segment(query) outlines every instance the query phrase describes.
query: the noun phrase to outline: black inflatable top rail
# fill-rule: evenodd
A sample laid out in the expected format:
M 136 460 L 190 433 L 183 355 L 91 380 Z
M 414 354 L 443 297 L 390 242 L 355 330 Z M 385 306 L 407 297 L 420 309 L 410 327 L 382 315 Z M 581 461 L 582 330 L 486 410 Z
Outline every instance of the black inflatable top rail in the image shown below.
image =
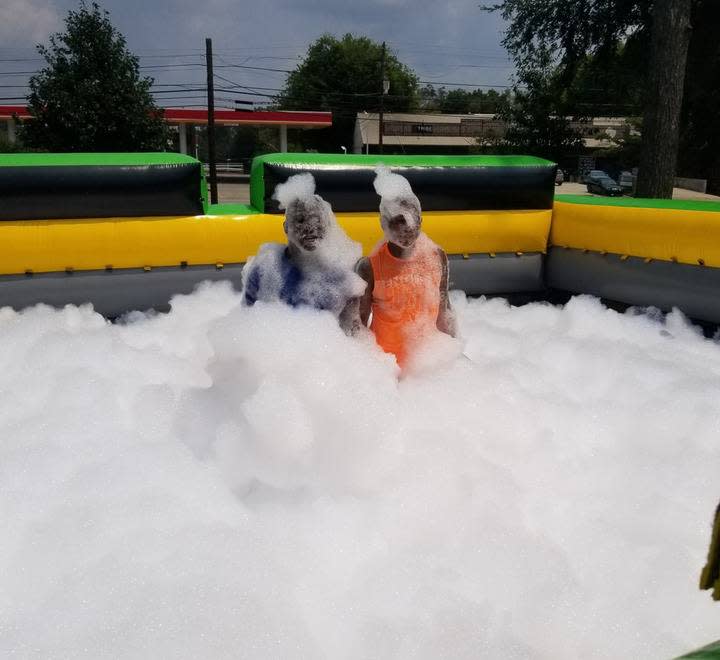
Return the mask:
M 256 158 L 253 162 L 251 178 L 251 197 L 253 205 L 261 211 L 272 213 L 280 212 L 277 201 L 272 198 L 276 186 L 295 174 L 309 172 L 315 177 L 317 193 L 329 202 L 335 212 L 360 212 L 377 211 L 379 199 L 373 187 L 376 167 L 384 165 L 408 179 L 424 210 L 493 210 L 552 209 L 556 164 L 542 159 L 524 156 L 406 156 L 311 154 L 271 154 Z
M 200 162 L 185 155 L 166 153 L 112 154 L 0 154 L 0 220 L 16 220 L 192 215 L 203 215 L 205 207 L 204 180 Z

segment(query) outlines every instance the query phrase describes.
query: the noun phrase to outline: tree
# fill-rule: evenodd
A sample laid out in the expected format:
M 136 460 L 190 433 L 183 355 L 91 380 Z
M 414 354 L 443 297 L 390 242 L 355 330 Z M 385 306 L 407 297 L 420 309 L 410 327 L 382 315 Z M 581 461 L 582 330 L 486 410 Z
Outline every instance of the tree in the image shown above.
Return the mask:
M 550 159 L 559 162 L 562 157 L 572 153 L 580 153 L 583 146 L 581 133 L 573 126 L 568 114 L 567 99 L 562 87 L 560 77 L 550 64 L 547 55 L 544 60 L 537 60 L 533 68 L 521 71 L 512 98 L 506 98 L 497 115 L 506 122 L 507 128 L 504 140 L 506 150 L 525 153 Z
M 427 83 L 419 91 L 419 109 L 425 112 L 436 112 L 444 114 L 471 114 L 475 113 L 488 114 L 496 114 L 509 97 L 509 91 L 499 92 L 494 89 L 485 91 L 477 89 L 473 90 L 456 89 L 448 90 L 443 86 L 437 88 Z
M 283 91 L 276 100 L 279 108 L 291 110 L 313 109 L 333 112 L 333 128 L 309 132 L 304 137 L 308 144 L 323 151 L 339 151 L 341 145 L 351 148 L 356 114 L 362 111 L 375 112 L 379 111 L 382 86 L 381 69 L 382 46 L 366 37 L 356 37 L 348 33 L 340 39 L 326 34 L 309 46 L 305 59 L 288 77 Z M 399 61 L 389 49 L 385 58 L 385 73 L 390 83 L 389 93 L 384 97 L 384 111 L 389 112 L 407 112 L 415 109 L 418 102 L 418 79 L 410 69 Z
M 138 58 L 128 51 L 124 37 L 112 26 L 108 13 L 93 2 L 89 8 L 83 1 L 77 11 L 70 11 L 65 19 L 66 31 L 50 36 L 50 46 L 36 46 L 48 65 L 30 79 L 29 111 L 35 117 L 23 124 L 23 141 L 29 146 L 54 151 L 148 151 L 165 149 L 168 135 L 162 116 L 162 110 L 155 105 L 150 90 L 153 79 L 140 76 Z
M 573 113 L 589 116 L 617 116 L 636 117 L 641 116 L 644 100 L 643 90 L 646 65 L 646 54 L 648 46 L 645 33 L 634 33 L 625 43 L 618 45 L 616 50 L 602 55 L 590 54 L 581 60 L 577 66 L 574 77 L 566 90 Z
M 643 189 L 655 195 L 668 195 L 668 181 L 671 193 L 677 150 L 672 144 L 678 131 L 677 119 L 685 65 L 685 57 L 682 42 L 689 36 L 685 10 L 692 0 L 550 0 L 540 3 L 529 0 L 504 0 L 484 9 L 491 11 L 500 11 L 509 24 L 503 43 L 513 56 L 520 72 L 537 67 L 538 57 L 549 51 L 553 52 L 561 85 L 571 86 L 582 66 L 591 58 L 601 67 L 616 59 L 624 47 L 633 42 L 653 44 L 650 71 L 642 67 L 650 82 L 642 98 L 645 106 L 643 126 L 644 157 L 640 164 L 644 179 Z M 670 16 L 677 22 L 673 27 Z
M 677 165 L 681 112 L 687 55 L 691 31 L 690 22 L 691 0 L 655 0 L 652 18 L 652 40 L 646 102 L 643 124 L 643 140 L 637 184 L 637 196 L 642 197 L 672 198 L 674 179 Z
M 477 89 L 470 91 L 462 89 L 454 89 L 447 92 L 442 98 L 439 105 L 440 112 L 446 114 L 468 114 L 472 113 L 489 114 L 496 114 L 507 99 L 508 93 L 499 93 L 493 89 L 485 91 Z
M 638 118 L 628 118 L 625 130 L 619 132 L 611 135 L 606 133 L 605 137 L 611 146 L 596 150 L 595 155 L 615 163 L 619 170 L 631 170 L 636 167 L 639 162 L 642 144 L 641 139 L 642 121 Z
M 426 84 L 418 90 L 418 111 L 433 113 L 439 112 L 444 98 L 447 94 L 447 89 L 443 86 L 437 88 L 430 84 Z
M 715 0 L 702 0 L 694 3 L 691 19 L 693 31 L 688 54 L 681 133 L 679 170 L 685 176 L 708 179 L 708 192 L 720 195 L 720 41 L 717 37 L 720 32 L 720 4 Z

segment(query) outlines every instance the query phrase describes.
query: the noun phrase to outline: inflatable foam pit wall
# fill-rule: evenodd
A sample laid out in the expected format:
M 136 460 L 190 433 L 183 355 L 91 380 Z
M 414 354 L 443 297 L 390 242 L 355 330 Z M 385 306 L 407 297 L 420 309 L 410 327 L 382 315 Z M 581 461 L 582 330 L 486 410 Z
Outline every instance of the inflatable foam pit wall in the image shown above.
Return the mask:
M 651 306 L 670 312 L 675 306 L 692 318 L 713 323 L 720 322 L 720 203 L 702 201 L 664 200 L 558 195 L 554 206 L 549 250 L 546 262 L 546 280 L 549 287 L 573 293 L 587 293 L 629 305 Z
M 18 220 L 121 217 L 142 217 L 204 214 L 207 204 L 207 195 L 201 163 L 188 156 L 171 153 L 139 153 L 55 154 L 31 153 L 0 155 L 0 220 Z
M 280 212 L 272 196 L 275 186 L 296 173 L 311 172 L 315 178 L 317 193 L 329 202 L 335 212 L 377 212 L 379 199 L 372 186 L 376 167 L 381 164 L 406 177 L 420 200 L 424 211 L 552 209 L 556 164 L 538 158 L 523 156 L 392 156 L 366 155 L 303 154 L 286 153 L 261 156 L 253 160 L 251 176 L 251 200 L 253 205 L 261 211 L 272 213 Z

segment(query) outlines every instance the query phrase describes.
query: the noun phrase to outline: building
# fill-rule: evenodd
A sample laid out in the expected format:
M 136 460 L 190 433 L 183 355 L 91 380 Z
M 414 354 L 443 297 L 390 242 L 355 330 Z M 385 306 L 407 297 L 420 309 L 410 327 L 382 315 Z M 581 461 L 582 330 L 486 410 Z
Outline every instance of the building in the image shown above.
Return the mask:
M 385 113 L 383 120 L 383 144 L 390 152 L 425 153 L 466 153 L 471 149 L 480 146 L 492 146 L 504 137 L 507 127 L 506 123 L 490 114 L 447 115 L 429 114 Z M 571 126 L 582 134 L 585 147 L 590 150 L 612 146 L 611 138 L 629 134 L 631 128 L 626 117 L 598 117 L 585 122 L 571 122 Z M 379 114 L 362 112 L 357 114 L 355 126 L 353 153 L 364 153 L 377 152 L 379 144 Z
M 259 127 L 277 126 L 279 133 L 280 152 L 287 152 L 287 128 L 302 129 L 314 129 L 332 126 L 332 112 L 291 111 L 251 111 L 215 110 L 214 117 L 216 125 L 241 125 Z M 187 153 L 187 125 L 195 126 L 208 124 L 208 113 L 206 109 L 179 109 L 167 108 L 164 115 L 167 123 L 178 127 L 180 152 Z
M 287 128 L 312 129 L 332 126 L 332 112 L 282 111 L 255 111 L 215 110 L 214 117 L 216 125 L 277 126 L 279 133 L 280 151 L 287 151 Z M 203 109 L 166 108 L 164 114 L 165 121 L 172 126 L 176 126 L 179 133 L 179 149 L 181 153 L 188 153 L 187 125 L 203 125 L 208 123 L 208 111 Z M 14 143 L 16 139 L 16 121 L 32 118 L 26 106 L 0 106 L 0 122 L 6 123 L 6 134 L 9 142 Z
M 503 137 L 506 125 L 491 114 L 457 115 L 385 113 L 383 121 L 383 144 L 393 151 L 401 151 L 431 153 L 435 151 L 445 153 L 452 151 L 463 153 L 483 142 L 489 144 Z M 376 151 L 379 144 L 379 115 L 375 113 L 358 113 L 356 119 L 353 149 L 354 153 Z

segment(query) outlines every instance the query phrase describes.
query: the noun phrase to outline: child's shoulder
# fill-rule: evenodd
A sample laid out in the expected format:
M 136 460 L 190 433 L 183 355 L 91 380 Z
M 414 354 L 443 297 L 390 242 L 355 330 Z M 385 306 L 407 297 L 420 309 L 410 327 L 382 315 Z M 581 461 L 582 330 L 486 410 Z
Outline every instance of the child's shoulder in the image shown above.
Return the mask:
M 268 242 L 260 245 L 258 249 L 257 256 L 270 256 L 281 257 L 286 249 L 288 245 L 282 243 L 272 242 Z
M 444 250 L 422 231 L 418 237 L 417 246 L 417 250 L 419 254 L 434 255 L 438 255 L 441 261 L 447 261 L 447 256 Z
M 383 239 L 378 242 L 371 250 L 368 257 L 363 257 L 363 259 L 371 259 L 377 256 L 387 245 L 387 240 L 383 238 Z
M 264 243 L 259 247 L 256 255 L 249 261 L 249 265 L 257 269 L 263 269 L 267 267 L 276 267 L 283 259 L 287 246 L 280 243 Z

